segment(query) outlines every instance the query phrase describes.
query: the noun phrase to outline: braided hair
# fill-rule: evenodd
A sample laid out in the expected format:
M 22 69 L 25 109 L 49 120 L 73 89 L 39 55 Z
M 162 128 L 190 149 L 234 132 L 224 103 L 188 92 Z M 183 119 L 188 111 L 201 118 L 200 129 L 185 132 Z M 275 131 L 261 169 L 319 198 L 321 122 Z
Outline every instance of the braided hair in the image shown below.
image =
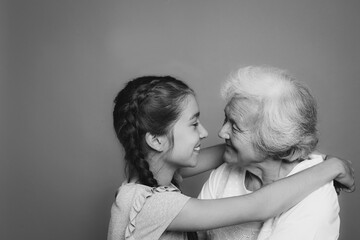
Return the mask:
M 143 76 L 128 82 L 126 86 L 119 92 L 114 101 L 113 120 L 114 127 L 117 137 L 124 148 L 128 181 L 132 178 L 136 176 L 140 184 L 146 185 L 152 187 L 157 187 L 158 184 L 149 168 L 149 163 L 145 160 L 150 149 L 145 142 L 145 134 L 148 132 L 154 135 L 166 135 L 171 136 L 171 132 L 172 127 L 181 114 L 183 100 L 189 95 L 194 95 L 194 91 L 183 82 L 170 76 Z

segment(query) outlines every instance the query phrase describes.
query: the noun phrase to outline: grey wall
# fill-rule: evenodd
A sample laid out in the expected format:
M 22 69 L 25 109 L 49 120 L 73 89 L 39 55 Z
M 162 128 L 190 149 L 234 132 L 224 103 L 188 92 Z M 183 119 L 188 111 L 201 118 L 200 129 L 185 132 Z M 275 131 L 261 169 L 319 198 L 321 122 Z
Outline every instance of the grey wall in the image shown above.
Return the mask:
M 14 0 L 1 4 L 1 23 L 2 31 L 7 37 L 0 37 L 1 52 L 8 50 L 7 63 L 1 69 L 1 91 L 2 121 L 9 120 L 5 131 L 7 151 L 2 152 L 6 172 L 1 176 L 2 188 L 4 181 L 6 207 L 0 207 L 1 213 L 5 212 L 6 230 L 0 232 L 8 235 L 0 239 L 95 239 L 105 239 L 111 203 L 116 189 L 124 178 L 123 172 L 122 153 L 113 134 L 111 118 L 113 97 L 128 79 L 145 74 L 172 74 L 185 80 L 197 91 L 201 109 L 202 121 L 209 131 L 209 136 L 204 145 L 221 142 L 217 134 L 223 119 L 223 104 L 218 95 L 219 87 L 230 71 L 241 65 L 256 64 L 267 64 L 288 69 L 296 76 L 307 83 L 318 100 L 319 108 L 320 149 L 353 161 L 358 175 L 360 171 L 358 143 L 360 115 L 359 77 L 360 47 L 360 3 L 356 0 L 315 0 L 291 1 L 287 0 L 247 1 L 228 0 L 216 1 L 201 0 L 193 1 L 159 0 L 97 1 Z M 359 220 L 359 191 L 352 194 L 340 194 L 342 224 L 340 240 L 360 239 Z M 195 195 L 206 175 L 185 181 L 184 188 L 188 194 Z M 194 187 L 190 181 L 197 181 Z
M 0 0 L 0 160 L 0 187 L 2 194 L 0 200 L 0 227 L 0 235 L 0 239 L 5 239 L 6 234 L 5 229 L 7 229 L 7 219 L 6 221 L 8 203 L 5 197 L 8 193 L 8 184 L 7 182 L 9 178 L 8 175 L 8 165 L 9 159 L 6 150 L 7 152 L 7 103 L 6 105 L 7 97 L 7 57 L 6 52 L 7 40 L 7 21 L 6 23 L 7 16 L 6 7 L 6 3 Z

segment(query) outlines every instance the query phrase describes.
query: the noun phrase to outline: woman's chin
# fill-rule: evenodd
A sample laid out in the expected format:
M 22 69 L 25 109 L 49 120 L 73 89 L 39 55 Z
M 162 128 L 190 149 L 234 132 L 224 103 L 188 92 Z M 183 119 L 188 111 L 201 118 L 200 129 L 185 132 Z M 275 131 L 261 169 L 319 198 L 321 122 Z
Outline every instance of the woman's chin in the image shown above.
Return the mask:
M 237 158 L 230 153 L 231 152 L 225 151 L 225 152 L 223 156 L 224 163 L 225 162 L 229 164 L 233 164 L 237 163 Z

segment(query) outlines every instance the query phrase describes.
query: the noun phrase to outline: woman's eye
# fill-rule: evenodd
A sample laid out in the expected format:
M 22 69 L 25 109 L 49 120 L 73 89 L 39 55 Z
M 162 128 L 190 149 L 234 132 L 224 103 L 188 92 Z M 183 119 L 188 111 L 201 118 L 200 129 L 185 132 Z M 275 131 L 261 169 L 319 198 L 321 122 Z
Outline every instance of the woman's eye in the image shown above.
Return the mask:
M 234 123 L 232 126 L 232 130 L 235 132 L 240 132 L 241 133 L 242 132 Z
M 192 126 L 197 127 L 199 124 L 199 122 L 196 122 L 192 124 L 194 125 Z
M 225 116 L 223 123 L 223 125 L 226 124 L 227 120 L 228 121 L 226 117 Z

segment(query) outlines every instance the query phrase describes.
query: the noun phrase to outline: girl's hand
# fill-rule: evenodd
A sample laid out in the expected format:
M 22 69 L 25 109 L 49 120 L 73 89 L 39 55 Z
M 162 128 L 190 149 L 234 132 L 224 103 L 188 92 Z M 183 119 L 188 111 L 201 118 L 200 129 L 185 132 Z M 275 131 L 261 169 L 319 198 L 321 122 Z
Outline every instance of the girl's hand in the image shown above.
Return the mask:
M 334 185 L 337 193 L 340 194 L 340 191 L 344 190 L 346 192 L 351 192 L 355 191 L 355 182 L 354 169 L 352 166 L 352 162 L 347 160 L 345 160 L 332 156 L 328 156 L 324 159 L 326 159 L 326 161 L 333 161 L 339 170 L 339 174 L 338 175 L 334 180 Z

